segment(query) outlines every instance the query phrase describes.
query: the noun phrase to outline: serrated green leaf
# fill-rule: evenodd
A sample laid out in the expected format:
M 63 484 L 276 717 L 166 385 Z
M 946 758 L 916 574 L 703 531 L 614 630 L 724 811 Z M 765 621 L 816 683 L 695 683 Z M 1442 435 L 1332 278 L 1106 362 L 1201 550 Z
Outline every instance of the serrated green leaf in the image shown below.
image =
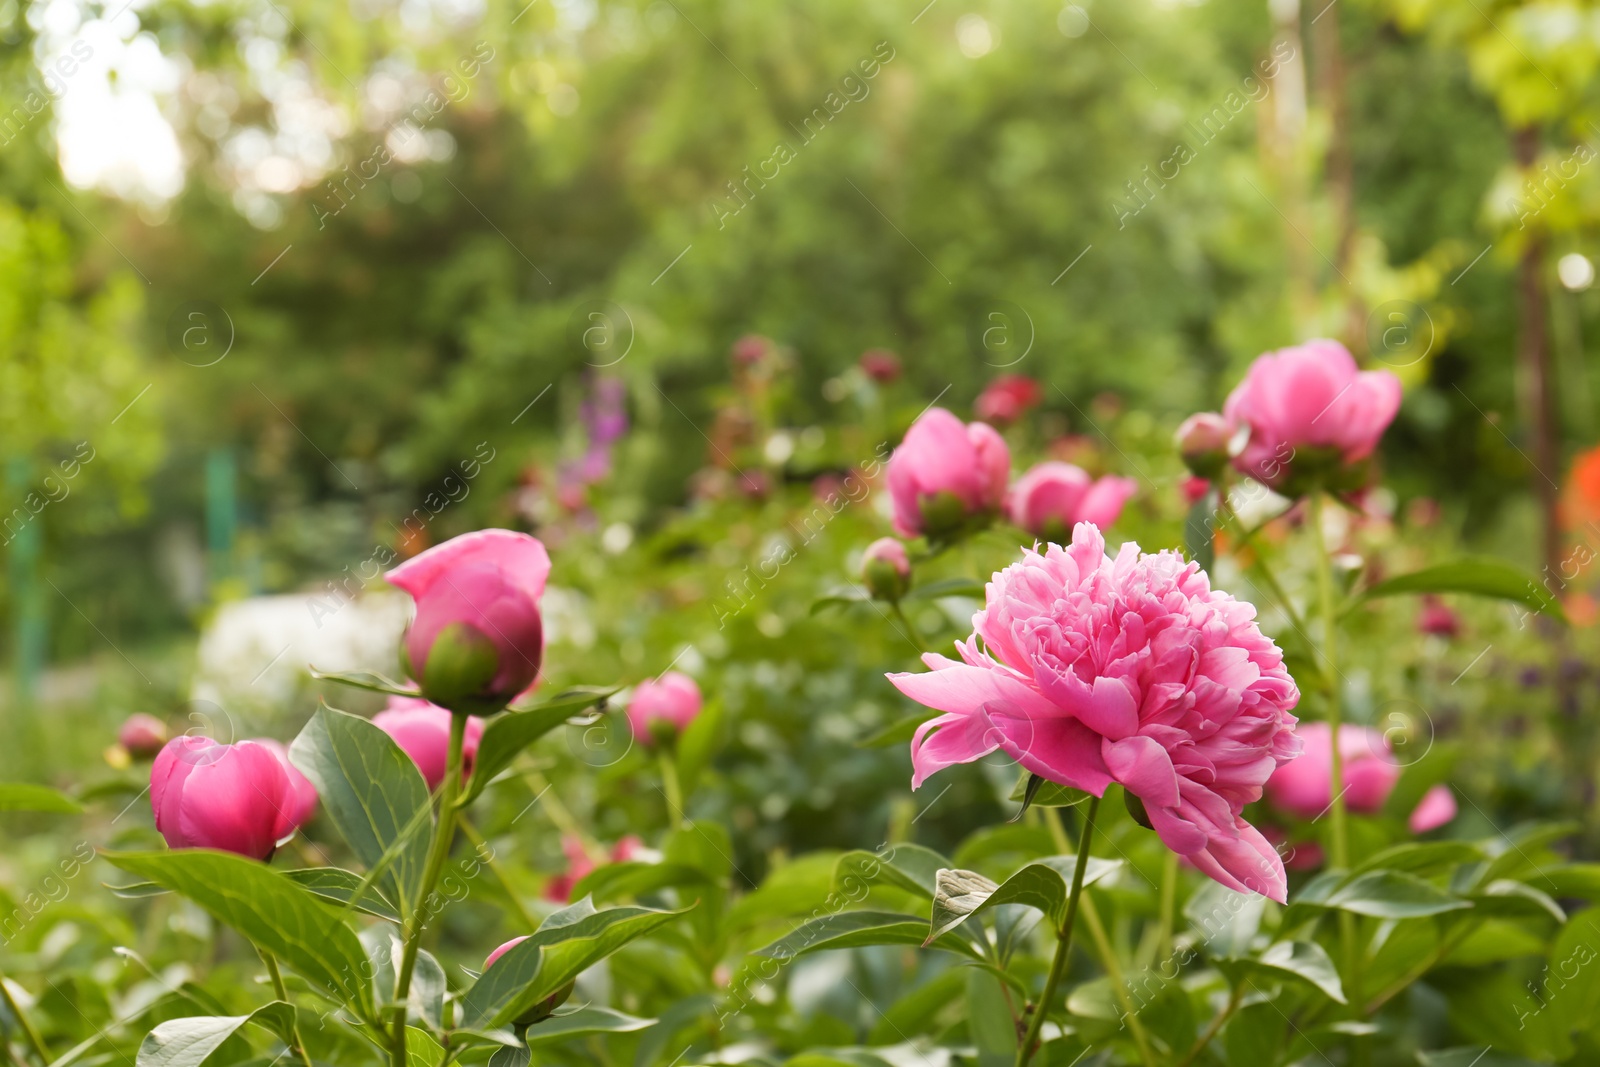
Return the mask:
M 507 711 L 490 719 L 479 744 L 473 772 L 458 804 L 464 806 L 480 795 L 488 782 L 511 764 L 515 757 L 532 743 L 586 709 L 602 702 L 617 689 L 574 689 L 532 707 Z
M 290 745 L 290 759 L 317 789 L 322 807 L 361 862 L 372 871 L 387 859 L 388 869 L 376 880 L 403 915 L 417 906 L 429 842 L 427 817 L 422 815 L 430 803 L 430 792 L 417 766 L 389 735 L 367 720 L 322 705 Z
M 136 1067 L 199 1067 L 240 1029 L 248 1023 L 253 1023 L 269 1030 L 287 1043 L 292 1041 L 293 1006 L 281 1001 L 274 1001 L 247 1015 L 233 1016 L 203 1016 L 172 1019 L 157 1025 L 142 1041 L 136 1057 Z
M 1519 602 L 1533 610 L 1565 622 L 1566 618 L 1556 598 L 1530 575 L 1506 561 L 1490 556 L 1455 560 L 1384 580 L 1365 590 L 1357 599 L 1358 603 L 1395 595 L 1429 593 L 1458 593 Z
M 1412 875 L 1397 871 L 1374 871 L 1360 876 L 1341 886 L 1328 896 L 1324 906 L 1372 917 L 1388 919 L 1412 918 L 1472 907 L 1472 904 Z
M 1070 886 L 1076 869 L 1076 856 L 1057 856 L 1029 863 L 999 884 L 975 872 L 947 869 L 939 871 L 927 939 L 928 943 L 949 932 L 969 918 L 1001 904 L 1016 903 L 1040 910 L 1058 931 L 1065 923 Z M 1120 869 L 1124 861 L 1089 858 L 1083 883 L 1086 888 Z
M 756 951 L 755 955 L 779 959 L 789 959 L 813 951 L 874 945 L 923 945 L 927 932 L 927 922 L 902 913 L 864 910 L 841 912 L 820 917 L 804 923 L 786 936 Z M 948 936 L 938 939 L 934 946 L 975 959 L 982 958 L 973 946 L 958 938 Z
M 372 1020 L 375 1008 L 371 986 L 363 974 L 369 963 L 359 940 L 333 909 L 314 894 L 260 863 L 226 852 L 193 849 L 164 852 L 129 853 L 105 852 L 102 857 L 116 866 L 179 892 L 347 1006 L 363 1019 Z
M 84 810 L 81 804 L 57 790 L 42 785 L 14 783 L 0 783 L 0 811 L 20 811 L 77 814 Z

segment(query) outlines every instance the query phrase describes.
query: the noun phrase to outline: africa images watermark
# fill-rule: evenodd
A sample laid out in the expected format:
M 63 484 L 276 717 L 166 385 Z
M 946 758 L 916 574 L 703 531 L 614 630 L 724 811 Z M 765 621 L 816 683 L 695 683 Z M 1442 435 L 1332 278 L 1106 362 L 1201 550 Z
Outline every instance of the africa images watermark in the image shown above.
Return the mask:
M 70 495 L 72 482 L 86 465 L 96 459 L 96 451 L 86 440 L 76 446 L 73 456 L 56 464 L 57 472 L 45 476 L 42 482 L 43 496 L 36 490 L 28 491 L 22 504 L 14 508 L 0 520 L 0 529 L 5 534 L 0 544 L 9 544 L 50 504 L 60 502 Z
M 42 88 L 30 90 L 14 108 L 0 120 L 0 145 L 9 146 L 47 106 L 51 100 L 58 100 L 67 93 L 69 79 L 73 78 L 94 55 L 93 47 L 85 40 L 77 39 L 49 66 L 40 70 Z

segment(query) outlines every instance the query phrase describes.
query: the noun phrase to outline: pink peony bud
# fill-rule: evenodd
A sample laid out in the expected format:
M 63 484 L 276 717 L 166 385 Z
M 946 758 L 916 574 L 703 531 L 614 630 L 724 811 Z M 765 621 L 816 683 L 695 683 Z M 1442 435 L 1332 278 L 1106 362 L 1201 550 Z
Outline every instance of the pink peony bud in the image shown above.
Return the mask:
M 1012 523 L 1039 537 L 1058 543 L 1069 540 L 1073 528 L 1080 522 L 1088 522 L 1104 530 L 1116 521 L 1127 501 L 1138 487 L 1131 479 L 1109 476 L 1094 480 L 1081 468 L 1067 463 L 1050 461 L 1038 464 L 1021 477 L 1011 489 L 1007 505 L 1008 516 Z
M 1175 434 L 1175 443 L 1185 463 L 1194 474 L 1208 480 L 1216 480 L 1229 461 L 1229 447 L 1235 432 L 1235 426 L 1222 415 L 1210 412 L 1202 412 L 1190 416 L 1181 423 Z
M 118 742 L 132 756 L 142 759 L 153 758 L 169 740 L 169 730 L 162 720 L 145 713 L 136 713 L 129 716 L 118 731 Z
M 1191 506 L 1204 498 L 1213 486 L 1207 479 L 1191 475 L 1184 478 L 1180 484 L 1180 490 L 1186 504 Z
M 626 712 L 634 737 L 646 746 L 654 744 L 660 732 L 674 734 L 683 730 L 701 711 L 703 700 L 700 689 L 693 679 L 681 672 L 669 671 L 658 679 L 642 681 L 636 686 Z
M 1283 903 L 1287 888 L 1282 860 L 1263 835 L 1241 817 L 1243 808 L 1258 799 L 1269 772 L 1295 758 L 1299 745 L 1291 713 L 1300 696 L 1276 645 L 1257 628 L 1252 607 L 1210 587 L 1206 573 L 1174 552 L 1146 554 L 1127 542 L 1113 561 L 1097 528 L 1081 522 L 1068 546 L 1024 551 L 1022 560 L 993 575 L 971 636 L 957 645 L 961 660 L 926 654 L 927 672 L 888 675 L 902 694 L 942 713 L 919 726 L 912 740 L 913 788 L 944 767 L 980 760 L 1000 750 L 1034 775 L 1100 796 L 1115 782 L 1136 798 L 1161 842 L 1213 879 L 1237 891 L 1256 891 Z
M 872 542 L 863 553 L 861 565 L 861 576 L 873 598 L 889 601 L 897 601 L 909 590 L 911 567 L 904 545 L 894 538 L 886 537 Z
M 1298 496 L 1319 485 L 1353 489 L 1362 479 L 1359 464 L 1373 453 L 1382 435 L 1398 412 L 1402 391 L 1398 377 L 1387 371 L 1359 371 L 1351 354 L 1338 341 L 1318 340 L 1259 356 L 1225 403 L 1225 416 L 1235 424 L 1249 426 L 1249 439 L 1233 464 L 1241 472 L 1287 495 Z
M 290 761 L 287 748 L 281 743 L 273 739 L 256 739 L 255 743 L 265 746 L 275 754 L 284 768 L 289 780 L 289 786 L 284 811 L 292 830 L 297 830 L 309 820 L 315 810 L 319 797 L 315 787 Z
M 537 679 L 542 659 L 543 631 L 539 603 L 550 569 L 550 559 L 541 541 L 526 534 L 490 528 L 460 536 L 423 552 L 387 573 L 386 580 L 413 596 L 417 611 L 403 644 L 409 667 L 427 699 L 456 713 L 498 711 Z
M 886 349 L 874 348 L 863 353 L 859 360 L 859 364 L 864 373 L 875 382 L 886 384 L 898 379 L 901 371 L 901 360 L 895 353 Z
M 974 413 L 979 419 L 1004 425 L 1015 421 L 1039 403 L 1042 398 L 1042 389 L 1035 380 L 1022 375 L 1008 374 L 997 378 L 988 385 L 974 403 Z
M 512 948 L 526 940 L 529 935 L 524 935 L 512 939 L 504 943 L 492 951 L 485 960 L 483 968 L 486 971 L 503 955 Z
M 569 902 L 573 888 L 598 866 L 587 852 L 581 840 L 570 836 L 562 838 L 562 847 L 568 861 L 568 870 L 552 878 L 545 888 L 544 898 L 561 903 Z
M 643 857 L 645 850 L 643 840 L 635 835 L 626 835 L 615 843 L 610 853 L 612 863 L 622 863 Z
M 993 428 L 981 422 L 963 425 L 952 413 L 940 408 L 931 408 L 915 421 L 888 462 L 888 482 L 894 506 L 894 527 L 905 538 L 927 533 L 930 539 L 949 540 L 969 527 L 989 522 L 1004 500 L 1011 460 L 1005 442 Z
M 172 739 L 158 754 L 152 766 L 150 792 L 156 827 L 172 848 L 215 848 L 262 860 L 269 859 L 278 844 L 293 833 L 315 802 L 315 792 L 291 778 L 286 760 L 271 746 L 254 740 L 222 745 L 209 738 L 188 735 Z
M 391 696 L 385 709 L 374 716 L 372 722 L 392 738 L 417 766 L 430 790 L 437 789 L 446 776 L 452 715 L 448 710 L 422 699 Z M 463 743 L 463 775 L 470 774 L 485 725 L 484 720 L 472 715 L 468 718 Z

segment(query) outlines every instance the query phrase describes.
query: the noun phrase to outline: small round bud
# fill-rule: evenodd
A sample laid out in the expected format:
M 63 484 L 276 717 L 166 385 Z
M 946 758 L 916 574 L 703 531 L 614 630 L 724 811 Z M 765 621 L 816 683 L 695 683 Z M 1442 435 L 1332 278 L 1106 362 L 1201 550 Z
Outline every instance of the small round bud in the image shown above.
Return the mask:
M 862 578 L 868 590 L 875 599 L 897 601 L 909 590 L 911 571 L 910 564 L 904 545 L 894 538 L 886 537 L 873 542 L 865 551 L 862 558 L 861 571 Z
M 1230 443 L 1235 431 L 1230 422 L 1222 415 L 1211 412 L 1202 412 L 1190 416 L 1180 425 L 1175 435 L 1175 443 L 1185 463 L 1194 474 L 1208 480 L 1216 480 L 1229 461 Z

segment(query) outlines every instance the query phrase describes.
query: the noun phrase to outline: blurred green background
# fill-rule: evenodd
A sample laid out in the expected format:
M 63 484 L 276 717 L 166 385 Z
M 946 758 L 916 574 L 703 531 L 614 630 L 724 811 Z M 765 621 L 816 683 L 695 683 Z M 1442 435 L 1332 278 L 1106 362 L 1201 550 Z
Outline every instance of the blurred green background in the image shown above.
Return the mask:
M 886 522 L 869 506 L 821 532 L 801 563 L 755 589 L 742 575 L 814 507 L 811 485 L 881 454 L 931 400 L 966 414 L 981 387 L 1004 372 L 1043 383 L 1041 410 L 1012 443 L 1142 479 L 1125 528 L 1152 548 L 1180 540 L 1170 430 L 1189 411 L 1216 406 L 1258 352 L 1315 336 L 1334 336 L 1406 381 L 1406 405 L 1381 454 L 1389 510 L 1436 499 L 1442 519 L 1421 536 L 1507 555 L 1535 570 L 1559 559 L 1555 490 L 1596 431 L 1585 339 L 1598 309 L 1586 252 L 1599 213 L 1593 6 L 1445 0 L 1034 2 L 1030 0 L 811 0 L 797 4 L 612 0 L 113 3 L 0 2 L 0 417 L 7 715 L 32 741 L 7 747 L 8 774 L 47 777 L 95 758 L 127 711 L 198 715 L 194 680 L 197 635 L 242 598 L 296 592 L 338 607 L 397 557 L 483 524 L 530 529 L 550 539 L 575 618 L 550 666 L 559 680 L 608 683 L 656 673 L 705 631 L 760 678 L 729 679 L 794 716 L 792 742 L 820 743 L 817 704 L 864 690 L 882 704 L 862 721 L 899 717 L 885 686 L 865 679 L 885 654 L 804 614 Z M 585 403 L 624 410 L 629 428 L 598 460 Z M 856 364 L 873 347 L 900 354 L 899 380 L 873 383 Z M 741 369 L 729 351 L 746 334 L 766 338 L 759 367 Z M 722 628 L 718 609 L 742 582 L 755 605 Z M 262 703 L 303 719 L 311 696 Z M 862 722 L 834 724 L 845 751 Z

